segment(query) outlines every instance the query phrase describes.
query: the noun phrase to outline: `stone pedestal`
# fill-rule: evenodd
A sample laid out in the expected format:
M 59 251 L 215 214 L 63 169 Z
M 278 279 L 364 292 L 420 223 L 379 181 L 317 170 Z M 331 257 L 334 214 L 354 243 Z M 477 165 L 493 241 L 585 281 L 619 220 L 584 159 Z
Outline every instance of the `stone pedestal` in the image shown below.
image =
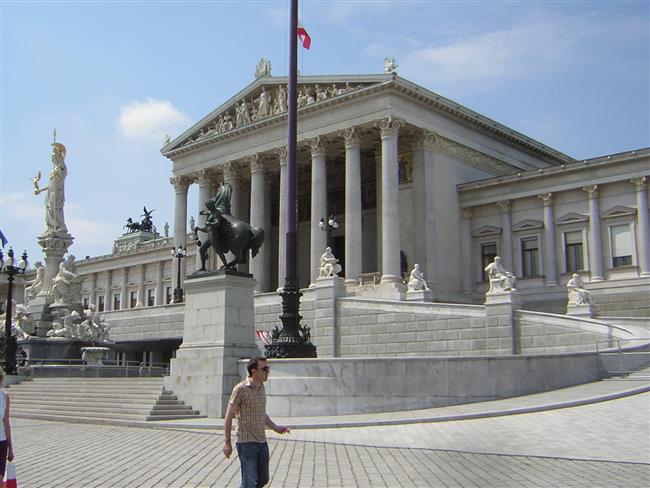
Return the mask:
M 569 304 L 567 306 L 567 310 L 566 314 L 568 315 L 587 318 L 592 318 L 596 315 L 596 311 L 595 307 L 591 304 L 587 303 L 588 304 L 579 304 L 581 305 Z
M 254 307 L 254 293 L 255 281 L 251 275 L 225 271 L 208 273 L 196 273 L 188 277 L 184 284 L 186 292 L 184 320 L 183 342 L 170 366 L 170 375 L 165 378 L 165 387 L 172 390 L 187 403 L 209 417 L 224 417 L 227 403 L 234 385 L 243 379 L 238 374 L 237 360 L 261 354 L 255 342 Z
M 430 290 L 408 290 L 406 294 L 406 301 L 425 302 L 433 302 L 433 292 Z
M 340 334 L 337 321 L 336 304 L 336 299 L 346 295 L 345 279 L 337 276 L 325 278 L 318 278 L 315 284 L 316 297 L 315 304 L 315 317 L 312 329 L 312 343 L 317 346 L 319 357 L 338 357 L 340 354 Z
M 66 338 L 41 338 L 33 337 L 28 339 L 18 341 L 18 348 L 26 352 L 28 360 L 60 360 L 64 361 L 71 360 L 81 360 L 81 348 L 93 345 L 88 341 L 83 341 L 78 339 Z
M 81 359 L 88 365 L 94 366 L 99 365 L 103 365 L 103 361 L 107 359 L 110 349 L 106 347 L 85 347 L 81 349 L 82 354 Z
M 50 307 L 53 301 L 53 297 L 51 295 L 43 294 L 39 294 L 29 302 L 28 310 L 36 326 L 36 336 L 42 338 L 46 337 L 47 333 L 52 327 L 52 322 L 55 318 L 52 314 Z
M 521 303 L 520 294 L 516 291 L 486 293 L 485 309 L 486 307 L 486 327 L 487 341 L 486 348 L 489 353 L 520 354 L 520 345 L 519 330 L 516 319 L 516 313 L 521 307 Z

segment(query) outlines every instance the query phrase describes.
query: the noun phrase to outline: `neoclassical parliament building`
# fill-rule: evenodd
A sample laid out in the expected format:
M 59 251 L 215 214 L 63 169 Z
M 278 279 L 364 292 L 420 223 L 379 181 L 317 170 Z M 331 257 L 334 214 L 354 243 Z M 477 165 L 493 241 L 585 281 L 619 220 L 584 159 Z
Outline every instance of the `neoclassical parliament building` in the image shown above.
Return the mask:
M 334 76 L 303 76 L 299 78 L 297 179 L 298 266 L 305 320 L 315 329 L 315 306 L 319 259 L 328 245 L 342 265 L 343 296 L 361 303 L 367 315 L 406 301 L 404 279 L 417 262 L 431 290 L 428 303 L 482 304 L 488 286 L 483 269 L 498 255 L 505 267 L 515 274 L 524 310 L 562 314 L 566 312 L 568 279 L 577 272 L 591 295 L 599 317 L 650 317 L 650 221 L 649 214 L 650 148 L 579 161 L 395 74 Z M 117 238 L 112 254 L 79 261 L 78 270 L 86 276 L 82 293 L 84 303 L 95 303 L 112 326 L 112 336 L 123 358 L 166 362 L 182 341 L 183 305 L 171 303 L 177 280 L 177 261 L 169 253 L 174 246 L 186 247 L 189 255 L 181 261 L 180 282 L 197 269 L 196 243 L 187 219 L 197 215 L 196 225 L 202 225 L 206 218 L 198 213 L 223 181 L 233 185 L 232 215 L 265 230 L 265 242 L 258 256 L 243 268 L 256 278 L 256 328 L 268 330 L 279 323 L 280 301 L 277 290 L 283 284 L 287 182 L 287 78 L 271 76 L 270 70 L 258 70 L 252 83 L 174 139 L 166 141 L 161 153 L 171 161 L 171 188 L 176 202 L 171 236 L 128 234 Z M 341 356 L 364 353 L 343 343 L 331 349 L 322 344 L 319 354 Z M 339 227 L 324 232 L 318 223 L 333 216 Z M 198 185 L 198 201 L 188 201 L 189 186 Z M 334 307 L 331 327 L 336 327 L 338 309 Z M 319 332 L 313 331 L 314 342 L 318 345 Z

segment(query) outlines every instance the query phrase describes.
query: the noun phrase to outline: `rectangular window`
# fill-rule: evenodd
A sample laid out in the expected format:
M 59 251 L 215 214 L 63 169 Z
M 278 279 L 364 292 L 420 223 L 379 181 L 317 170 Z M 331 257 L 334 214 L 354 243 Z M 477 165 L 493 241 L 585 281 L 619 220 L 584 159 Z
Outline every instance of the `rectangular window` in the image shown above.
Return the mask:
M 166 302 L 164 303 L 168 304 L 172 303 L 172 288 L 171 286 L 167 286 L 166 289 Z
M 99 295 L 98 300 L 98 304 L 97 308 L 99 312 L 103 312 L 105 308 L 104 296 L 103 295 Z
M 153 289 L 148 289 L 147 292 L 147 306 L 154 306 L 155 304 L 155 290 Z
M 484 270 L 487 265 L 492 262 L 497 255 L 497 246 L 495 242 L 481 244 L 481 270 Z M 488 281 L 488 277 L 486 272 L 482 271 L 482 281 Z
M 113 310 L 120 310 L 120 295 L 119 293 L 115 293 L 113 296 Z
M 137 304 L 137 291 L 131 291 L 130 294 L 130 308 L 135 308 Z
M 583 252 L 582 231 L 574 231 L 564 233 L 565 241 L 565 249 L 566 271 L 568 273 L 573 273 L 584 269 L 583 256 Z
M 89 302 L 89 298 L 84 298 L 83 301 L 83 308 L 86 309 L 88 308 Z
M 611 239 L 612 261 L 613 268 L 624 266 L 632 265 L 632 244 L 630 228 L 628 224 L 610 227 Z
M 522 261 L 522 277 L 528 277 L 537 276 L 539 275 L 538 264 L 538 237 L 530 237 L 521 239 Z

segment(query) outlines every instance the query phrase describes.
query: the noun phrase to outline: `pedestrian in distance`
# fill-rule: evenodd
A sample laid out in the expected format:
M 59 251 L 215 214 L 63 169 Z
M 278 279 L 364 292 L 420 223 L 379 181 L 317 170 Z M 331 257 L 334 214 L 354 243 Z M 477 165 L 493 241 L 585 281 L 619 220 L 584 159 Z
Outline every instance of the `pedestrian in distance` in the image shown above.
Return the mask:
M 248 377 L 234 387 L 228 405 L 224 422 L 225 444 L 223 452 L 227 459 L 232 453 L 231 433 L 233 418 L 237 417 L 237 438 L 236 447 L 240 462 L 242 480 L 240 488 L 261 488 L 269 482 L 269 450 L 265 432 L 267 427 L 279 434 L 283 434 L 291 432 L 286 426 L 276 425 L 266 413 L 266 397 L 264 385 L 269 376 L 270 368 L 265 357 L 252 357 L 247 364 Z
M 0 426 L 0 472 L 3 477 L 6 469 L 6 461 L 12 462 L 14 459 L 14 455 L 12 445 L 12 438 L 9 417 L 10 419 L 10 402 L 9 397 L 4 390 L 0 390 L 0 414 L 2 417 L 2 422 Z M 4 370 L 0 367 L 0 385 L 1 387 L 5 376 Z

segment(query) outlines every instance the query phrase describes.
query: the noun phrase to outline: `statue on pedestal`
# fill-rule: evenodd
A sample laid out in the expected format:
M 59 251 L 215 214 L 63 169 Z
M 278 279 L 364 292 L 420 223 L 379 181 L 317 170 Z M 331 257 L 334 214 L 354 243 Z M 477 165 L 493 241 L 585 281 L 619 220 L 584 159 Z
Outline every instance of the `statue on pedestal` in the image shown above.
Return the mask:
M 342 269 L 339 263 L 339 260 L 334 256 L 330 247 L 326 247 L 325 251 L 322 255 L 320 259 L 319 278 L 327 278 L 337 276 L 340 271 L 341 273 Z
M 67 233 L 67 228 L 64 219 L 64 189 L 65 179 L 67 175 L 67 168 L 65 164 L 66 149 L 64 145 L 53 141 L 53 147 L 52 158 L 53 168 L 49 176 L 49 181 L 48 186 L 41 188 L 39 184 L 41 177 L 40 171 L 32 180 L 34 184 L 34 194 L 38 195 L 42 192 L 47 190 L 46 203 L 46 232 L 62 232 Z
M 59 271 L 52 281 L 52 291 L 55 304 L 77 304 L 81 302 L 81 285 L 84 278 L 77 273 L 74 255 L 69 255 L 67 259 L 61 262 L 59 266 Z
M 568 298 L 568 306 L 579 305 L 586 305 L 591 304 L 590 293 L 586 289 L 582 288 L 582 282 L 580 276 L 577 274 L 573 274 L 571 279 L 567 282 Z
M 36 274 L 34 280 L 27 283 L 26 282 L 25 293 L 24 301 L 27 306 L 30 300 L 34 299 L 42 289 L 43 287 L 45 275 L 45 268 L 40 260 L 35 263 L 35 272 Z
M 419 264 L 415 264 L 413 269 L 410 274 L 410 277 L 408 283 L 408 291 L 430 291 L 430 289 L 425 281 L 423 273 L 421 272 Z
M 501 263 L 501 258 L 496 256 L 493 262 L 487 265 L 484 270 L 487 274 L 489 279 L 490 287 L 487 293 L 488 295 L 498 293 L 517 290 L 514 285 L 516 280 L 514 275 L 505 269 Z

